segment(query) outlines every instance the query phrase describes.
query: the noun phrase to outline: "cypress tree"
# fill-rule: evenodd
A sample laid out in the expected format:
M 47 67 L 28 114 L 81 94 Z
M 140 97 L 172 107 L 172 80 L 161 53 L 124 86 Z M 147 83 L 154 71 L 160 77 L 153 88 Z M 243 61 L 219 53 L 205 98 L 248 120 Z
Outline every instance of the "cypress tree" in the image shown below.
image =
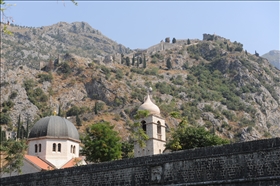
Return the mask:
M 26 131 L 26 138 L 28 138 L 29 132 L 29 117 L 27 118 Z
M 61 110 L 61 105 L 59 105 L 58 114 L 58 116 L 62 116 L 61 113 L 62 115 Z
M 143 64 L 143 68 L 146 68 L 146 59 L 144 54 Z
M 136 65 L 138 69 L 139 67 L 139 58 L 137 58 L 137 60 Z
M 255 54 L 258 58 L 259 56 L 259 52 L 258 54 L 256 50 L 255 53 Z
M 26 135 L 26 131 L 23 125 L 21 125 L 20 134 L 20 139 L 24 139 L 24 138 Z
M 171 59 L 169 58 L 168 58 L 166 63 L 166 67 L 169 69 L 173 68 L 172 67 Z
M 6 140 L 6 132 L 4 131 L 2 131 L 2 126 L 0 126 L 0 144 L 2 144 L 2 142 Z
M 132 62 L 132 66 L 136 65 L 135 64 L 135 56 L 133 54 Z
M 21 125 L 21 115 L 19 115 L 17 125 L 17 138 L 20 138 L 20 134 L 22 133 L 20 133 Z
M 94 109 L 95 114 L 97 115 L 98 114 L 97 103 L 98 102 L 95 102 Z
M 124 62 L 124 54 L 121 54 L 121 64 L 125 63 Z
M 82 126 L 82 123 L 81 118 L 80 120 L 78 113 L 76 116 L 76 122 L 77 126 Z
M 139 64 L 142 64 L 142 58 L 140 56 L 139 60 Z
M 191 44 L 190 40 L 188 38 L 187 43 L 188 45 Z
M 126 57 L 126 65 L 129 66 L 130 66 L 130 61 L 129 57 Z

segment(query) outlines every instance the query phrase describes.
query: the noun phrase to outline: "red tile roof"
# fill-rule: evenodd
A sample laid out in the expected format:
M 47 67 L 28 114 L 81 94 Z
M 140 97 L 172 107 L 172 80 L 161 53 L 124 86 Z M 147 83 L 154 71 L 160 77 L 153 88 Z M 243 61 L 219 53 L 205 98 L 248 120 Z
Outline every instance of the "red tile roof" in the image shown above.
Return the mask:
M 61 167 L 63 170 L 63 168 L 67 168 L 76 166 L 76 164 L 77 164 L 84 159 L 81 157 L 76 157 L 78 158 L 73 158 L 66 163 L 66 164 Z
M 25 155 L 25 159 L 27 160 L 34 165 L 44 170 L 54 170 L 54 169 L 53 165 L 49 164 L 38 157 L 37 156 Z M 73 158 L 71 159 L 65 164 L 61 167 L 61 169 L 66 168 L 68 168 L 76 166 L 79 162 L 84 160 L 84 158 L 82 157 L 76 157 L 78 158 Z
M 25 155 L 25 159 L 26 159 L 33 164 L 44 170 L 53 170 L 54 168 L 50 165 L 48 164 L 44 161 L 38 157 L 29 155 Z

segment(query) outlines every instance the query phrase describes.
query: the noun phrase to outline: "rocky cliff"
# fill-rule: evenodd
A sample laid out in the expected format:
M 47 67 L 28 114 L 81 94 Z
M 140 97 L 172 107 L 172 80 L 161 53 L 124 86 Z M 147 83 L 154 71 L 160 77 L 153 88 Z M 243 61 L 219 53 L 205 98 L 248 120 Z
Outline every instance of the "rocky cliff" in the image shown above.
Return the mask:
M 5 36 L 3 40 L 3 51 L 8 52 L 1 56 L 1 124 L 9 124 L 10 128 L 16 127 L 17 118 L 20 114 L 25 128 L 28 117 L 32 121 L 31 125 L 41 117 L 52 114 L 54 110 L 67 117 L 75 124 L 77 115 L 82 119 L 82 126 L 77 126 L 81 134 L 88 125 L 97 121 L 104 120 L 111 122 L 125 139 L 128 135 L 125 125 L 133 120 L 133 115 L 144 100 L 148 86 L 153 88 L 152 97 L 154 102 L 160 107 L 162 116 L 166 119 L 166 123 L 169 128 L 176 127 L 179 122 L 168 114 L 174 110 L 186 117 L 191 125 L 204 126 L 209 130 L 214 130 L 217 135 L 236 141 L 243 141 L 280 136 L 280 71 L 270 65 L 267 59 L 247 53 L 241 43 L 216 36 L 206 37 L 202 40 L 194 39 L 179 40 L 175 43 L 159 43 L 145 50 L 138 50 L 132 51 L 113 42 L 85 23 L 59 23 L 54 25 L 40 28 L 29 28 L 13 27 L 16 31 L 13 36 Z M 45 64 L 39 68 L 35 67 L 43 58 L 43 53 L 48 47 L 48 53 Z M 32 56 L 32 52 L 37 58 L 23 56 Z M 61 45 L 63 50 L 57 50 Z M 59 45 L 57 40 L 63 41 Z M 10 54 L 16 56 L 11 59 Z M 95 54 L 98 49 L 99 55 Z M 34 30 L 35 34 L 29 32 Z

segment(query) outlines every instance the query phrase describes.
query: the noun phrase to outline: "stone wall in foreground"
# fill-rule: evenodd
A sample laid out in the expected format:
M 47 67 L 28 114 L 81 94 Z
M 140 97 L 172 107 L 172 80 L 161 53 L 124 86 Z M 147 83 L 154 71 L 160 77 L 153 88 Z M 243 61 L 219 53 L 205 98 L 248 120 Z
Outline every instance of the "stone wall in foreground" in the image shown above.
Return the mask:
M 231 144 L 223 146 L 209 147 L 152 156 L 142 157 L 96 164 L 88 165 L 72 168 L 44 172 L 17 176 L 1 179 L 0 184 L 7 186 L 17 185 L 26 186 L 50 185 L 54 186 L 99 185 L 188 185 L 214 185 L 233 186 L 237 185 L 244 186 L 267 185 L 276 186 L 280 186 L 280 137 L 271 139 Z

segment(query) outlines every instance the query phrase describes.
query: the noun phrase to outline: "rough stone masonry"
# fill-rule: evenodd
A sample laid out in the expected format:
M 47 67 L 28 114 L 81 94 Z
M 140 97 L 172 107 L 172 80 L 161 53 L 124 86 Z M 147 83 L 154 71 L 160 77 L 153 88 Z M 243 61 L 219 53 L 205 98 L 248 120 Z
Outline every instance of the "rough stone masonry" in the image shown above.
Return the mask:
M 280 186 L 280 138 L 272 138 L 274 139 L 259 140 L 247 142 L 230 144 L 228 145 L 187 150 L 165 154 L 128 159 L 88 165 L 77 167 L 18 176 L 3 178 L 0 180 L 0 184 L 4 186 L 36 186 L 40 185 L 62 186 L 60 185 L 74 186 L 78 185 L 82 186 L 93 185 L 99 186 L 108 185 L 136 185 L 189 185 L 206 185 L 210 186 L 214 185 L 233 186 L 253 186 L 257 185 L 266 186 Z

